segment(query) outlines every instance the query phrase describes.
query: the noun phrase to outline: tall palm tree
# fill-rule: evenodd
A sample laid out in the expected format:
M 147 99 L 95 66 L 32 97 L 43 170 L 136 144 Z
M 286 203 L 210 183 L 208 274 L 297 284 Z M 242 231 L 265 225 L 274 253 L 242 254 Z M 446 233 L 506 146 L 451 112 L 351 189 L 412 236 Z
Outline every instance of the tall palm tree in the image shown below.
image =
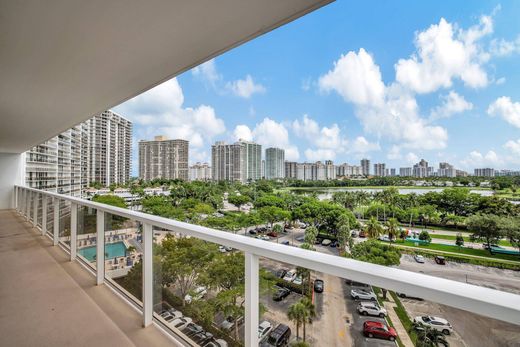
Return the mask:
M 378 220 L 374 217 L 372 216 L 366 223 L 365 227 L 368 238 L 370 238 L 374 239 L 380 236 L 383 232 L 382 227 Z
M 386 225 L 388 234 L 388 236 L 391 242 L 397 237 L 398 229 L 398 222 L 396 218 L 391 218 L 387 221 Z
M 301 301 L 295 303 L 288 307 L 287 316 L 289 320 L 293 321 L 296 326 L 296 336 L 298 340 L 299 338 L 299 330 L 300 326 L 303 322 L 305 320 L 306 310 L 306 309 L 304 305 Z
M 306 298 L 304 298 L 300 301 L 304 307 L 304 311 L 303 328 L 303 340 L 305 343 L 306 339 L 306 324 L 312 324 L 314 319 L 316 315 L 315 306 L 312 302 L 307 296 Z

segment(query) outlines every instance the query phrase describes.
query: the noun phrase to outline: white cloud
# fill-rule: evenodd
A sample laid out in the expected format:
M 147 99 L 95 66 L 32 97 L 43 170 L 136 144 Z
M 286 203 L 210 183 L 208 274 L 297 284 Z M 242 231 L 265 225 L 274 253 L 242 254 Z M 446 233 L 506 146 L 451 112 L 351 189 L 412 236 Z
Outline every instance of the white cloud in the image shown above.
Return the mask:
M 494 167 L 503 164 L 503 160 L 499 157 L 495 151 L 491 150 L 484 154 L 478 151 L 474 150 L 474 151 L 470 152 L 468 156 L 461 161 L 462 166 L 467 168 L 490 167 Z
M 223 120 L 217 117 L 215 111 L 211 106 L 201 105 L 194 108 L 184 106 L 184 98 L 182 90 L 176 78 L 174 78 L 118 106 L 115 110 L 131 120 L 136 126 L 134 136 L 138 139 L 151 139 L 156 135 L 164 135 L 170 138 L 178 138 L 190 141 L 190 157 L 205 157 L 204 161 L 209 159 L 203 150 L 209 146 L 214 137 L 224 133 L 226 129 Z
M 253 139 L 253 134 L 249 127 L 246 125 L 237 125 L 235 128 L 233 135 L 234 134 L 234 139 L 238 140 L 242 139 L 248 141 L 252 141 Z
M 302 119 L 293 121 L 292 128 L 297 136 L 305 139 L 313 145 L 319 148 L 334 149 L 341 150 L 345 142 L 341 137 L 341 132 L 339 127 L 337 124 L 333 124 L 329 127 L 326 126 L 320 127 L 316 121 L 312 119 L 307 115 L 304 115 Z
M 404 86 L 417 93 L 429 93 L 441 88 L 448 88 L 452 86 L 452 80 L 456 78 L 460 79 L 468 86 L 473 88 L 484 87 L 488 82 L 488 77 L 482 66 L 490 57 L 482 48 L 478 41 L 485 36 L 493 32 L 493 24 L 491 16 L 481 16 L 479 24 L 471 27 L 467 30 L 456 30 L 456 26 L 441 18 L 439 24 L 432 25 L 426 30 L 416 34 L 415 43 L 417 50 L 409 59 L 400 59 L 395 66 L 396 72 L 396 80 Z
M 191 71 L 194 76 L 203 80 L 211 84 L 214 88 L 216 82 L 222 79 L 222 77 L 217 71 L 215 61 L 216 60 L 212 59 L 192 69 Z
M 520 34 L 516 39 L 512 41 L 508 41 L 504 39 L 494 39 L 491 41 L 489 50 L 492 55 L 499 57 L 509 56 L 516 53 L 520 53 Z
M 361 154 L 373 151 L 377 151 L 380 150 L 380 145 L 377 143 L 369 142 L 366 138 L 362 136 L 358 136 L 357 138 L 352 141 L 348 144 L 348 152 Z
M 448 118 L 455 114 L 460 113 L 473 109 L 473 103 L 466 101 L 464 97 L 458 94 L 454 91 L 450 91 L 448 95 L 441 96 L 442 104 L 434 108 L 431 112 L 430 119 L 433 120 L 443 118 Z
M 402 159 L 402 156 L 400 147 L 397 145 L 392 145 L 392 146 L 388 152 L 387 153 L 387 159 L 391 160 L 395 160 Z
M 319 89 L 326 92 L 335 91 L 346 101 L 361 105 L 380 105 L 383 103 L 385 87 L 382 81 L 379 66 L 375 64 L 373 58 L 362 47 L 357 54 L 352 51 L 340 57 L 334 64 L 334 68 L 319 78 Z
M 267 89 L 262 85 L 254 82 L 252 77 L 248 74 L 245 79 L 241 79 L 227 83 L 225 87 L 237 96 L 244 98 L 250 98 L 253 94 L 260 93 L 264 93 Z
M 512 102 L 511 98 L 503 96 L 496 99 L 493 103 L 489 105 L 487 113 L 492 116 L 500 116 L 509 123 L 518 128 L 520 128 L 520 102 Z
M 294 161 L 299 159 L 299 153 L 298 148 L 290 143 L 288 131 L 284 125 L 266 117 L 260 123 L 256 124 L 254 129 L 252 130 L 246 125 L 238 125 L 235 129 L 233 134 L 235 140 L 239 140 L 241 138 L 250 141 L 254 141 L 260 144 L 265 148 L 272 147 L 277 147 L 285 150 L 285 159 L 288 160 Z
M 505 83 L 506 82 L 506 78 L 504 77 L 500 77 L 502 78 L 498 78 L 495 82 L 496 85 L 501 85 Z
M 330 160 L 334 160 L 336 156 L 336 151 L 335 151 L 331 149 L 311 149 L 309 148 L 305 150 L 305 156 L 307 160 L 313 162 L 317 161 Z
M 504 148 L 508 149 L 509 151 L 518 156 L 520 156 L 520 139 L 516 140 L 511 140 L 507 141 L 504 145 Z
M 405 158 L 407 163 L 411 164 L 415 164 L 415 163 L 419 162 L 419 158 L 415 153 L 411 152 L 409 152 L 406 156 Z

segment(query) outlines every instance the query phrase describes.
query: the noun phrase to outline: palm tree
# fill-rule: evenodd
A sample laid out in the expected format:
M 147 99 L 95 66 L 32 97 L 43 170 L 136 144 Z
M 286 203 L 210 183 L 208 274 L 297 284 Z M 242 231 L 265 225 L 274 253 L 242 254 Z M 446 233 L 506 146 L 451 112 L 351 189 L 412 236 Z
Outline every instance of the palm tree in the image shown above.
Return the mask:
M 303 322 L 305 319 L 305 313 L 306 309 L 303 303 L 301 301 L 295 303 L 288 307 L 287 316 L 289 320 L 293 321 L 296 326 L 296 336 L 298 340 L 299 338 L 299 330 L 300 326 Z
M 305 231 L 304 238 L 306 243 L 311 244 L 309 245 L 314 245 L 317 237 L 318 235 L 318 229 L 314 226 L 310 226 L 305 229 Z
M 305 311 L 303 312 L 305 313 L 303 321 L 303 340 L 305 343 L 306 339 L 306 323 L 311 324 L 313 323 L 313 319 L 316 315 L 315 306 L 312 302 L 307 296 L 306 298 L 304 298 L 300 301 L 304 307 Z
M 396 218 L 391 218 L 387 221 L 386 225 L 389 239 L 391 243 L 397 236 L 398 230 L 398 222 Z
M 368 238 L 370 238 L 374 239 L 380 236 L 383 232 L 382 227 L 379 222 L 376 218 L 372 216 L 366 223 L 365 227 Z

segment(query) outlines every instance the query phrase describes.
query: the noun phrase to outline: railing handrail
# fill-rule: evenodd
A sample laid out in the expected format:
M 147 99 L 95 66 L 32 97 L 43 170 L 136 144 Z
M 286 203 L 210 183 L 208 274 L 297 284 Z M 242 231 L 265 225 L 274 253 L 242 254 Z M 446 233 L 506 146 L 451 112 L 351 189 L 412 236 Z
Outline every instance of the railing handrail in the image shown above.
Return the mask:
M 103 204 L 79 198 L 22 186 L 15 186 L 28 190 L 102 211 L 173 231 L 179 232 L 211 242 L 231 247 L 248 253 L 340 277 L 345 278 L 418 297 L 511 323 L 520 325 L 520 295 L 409 271 L 355 260 L 265 241 L 232 233 L 170 219 L 145 213 Z

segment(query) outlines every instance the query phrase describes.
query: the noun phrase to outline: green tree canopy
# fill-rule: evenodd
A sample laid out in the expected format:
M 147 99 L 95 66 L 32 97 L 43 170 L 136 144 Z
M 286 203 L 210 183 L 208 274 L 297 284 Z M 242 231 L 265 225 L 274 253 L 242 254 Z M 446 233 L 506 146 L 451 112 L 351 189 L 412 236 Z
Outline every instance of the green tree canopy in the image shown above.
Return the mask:
M 357 260 L 368 262 L 376 264 L 388 266 L 393 265 L 399 265 L 400 261 L 401 253 L 397 247 L 393 247 L 388 244 L 383 244 L 375 240 L 368 240 L 354 245 L 351 251 L 352 257 Z

